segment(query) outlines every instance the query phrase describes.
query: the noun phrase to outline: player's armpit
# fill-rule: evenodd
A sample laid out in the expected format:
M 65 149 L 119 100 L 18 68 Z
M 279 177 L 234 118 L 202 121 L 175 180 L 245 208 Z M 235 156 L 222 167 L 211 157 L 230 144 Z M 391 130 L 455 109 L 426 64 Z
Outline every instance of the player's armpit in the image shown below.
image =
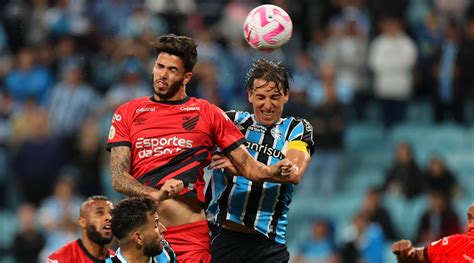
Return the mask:
M 150 197 L 158 200 L 162 198 L 162 193 L 155 189 L 147 186 L 142 185 L 141 183 L 130 175 L 131 161 L 131 152 L 129 147 L 125 146 L 118 146 L 111 149 L 110 169 L 111 173 L 112 185 L 115 190 L 123 194 L 130 196 L 150 196 Z

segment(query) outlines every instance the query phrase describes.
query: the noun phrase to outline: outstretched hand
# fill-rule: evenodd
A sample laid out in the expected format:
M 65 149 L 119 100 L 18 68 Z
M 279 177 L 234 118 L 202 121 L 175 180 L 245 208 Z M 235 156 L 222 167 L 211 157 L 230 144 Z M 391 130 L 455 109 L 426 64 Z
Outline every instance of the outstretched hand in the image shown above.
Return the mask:
M 417 262 L 415 261 L 414 261 L 416 257 L 416 249 L 413 245 L 410 240 L 402 240 L 395 242 L 392 246 L 392 251 L 397 257 L 398 262 L 402 263 Z

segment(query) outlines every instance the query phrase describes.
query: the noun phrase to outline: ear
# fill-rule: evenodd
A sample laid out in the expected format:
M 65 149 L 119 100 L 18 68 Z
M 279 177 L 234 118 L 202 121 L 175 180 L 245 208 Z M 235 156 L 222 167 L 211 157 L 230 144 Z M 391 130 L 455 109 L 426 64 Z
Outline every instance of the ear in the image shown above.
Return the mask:
M 289 100 L 289 96 L 290 92 L 288 91 L 287 90 L 285 95 L 284 93 L 284 103 L 286 104 Z
M 191 72 L 186 72 L 184 75 L 183 84 L 186 85 L 189 83 L 192 77 L 193 73 Z
M 78 223 L 81 228 L 81 229 L 85 229 L 87 224 L 86 219 L 83 217 L 79 217 L 78 219 Z
M 141 246 L 143 245 L 143 238 L 140 232 L 138 231 L 136 231 L 131 234 L 131 239 L 136 243 Z
M 251 103 L 253 103 L 255 99 L 253 95 L 253 94 L 252 90 L 249 89 L 247 93 L 248 95 L 248 101 Z

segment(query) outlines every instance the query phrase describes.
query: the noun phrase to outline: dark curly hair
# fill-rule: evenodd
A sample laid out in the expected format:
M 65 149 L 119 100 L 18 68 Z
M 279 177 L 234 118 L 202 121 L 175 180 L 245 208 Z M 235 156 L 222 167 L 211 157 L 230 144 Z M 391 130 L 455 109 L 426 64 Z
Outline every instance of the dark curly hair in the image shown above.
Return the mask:
M 183 62 L 186 72 L 191 72 L 197 60 L 197 45 L 193 39 L 189 37 L 185 36 L 179 36 L 172 34 L 168 34 L 160 37 L 158 39 L 153 45 L 157 52 L 157 56 L 162 52 L 164 52 L 179 57 Z
M 289 79 L 292 77 L 287 68 L 283 66 L 282 62 L 277 62 L 273 61 L 263 58 L 257 58 L 253 63 L 251 67 L 248 71 L 246 77 L 246 88 L 250 91 L 254 88 L 253 85 L 255 79 L 261 79 L 265 80 L 269 82 L 275 82 L 278 88 L 282 94 L 286 94 L 289 90 Z
M 153 213 L 157 212 L 158 207 L 158 203 L 154 200 L 146 197 L 130 197 L 132 198 L 125 199 L 121 201 L 116 205 L 112 211 L 112 217 L 111 221 L 112 229 L 114 235 L 119 240 L 123 238 L 132 231 L 138 227 L 143 225 L 147 223 L 147 216 L 149 213 Z

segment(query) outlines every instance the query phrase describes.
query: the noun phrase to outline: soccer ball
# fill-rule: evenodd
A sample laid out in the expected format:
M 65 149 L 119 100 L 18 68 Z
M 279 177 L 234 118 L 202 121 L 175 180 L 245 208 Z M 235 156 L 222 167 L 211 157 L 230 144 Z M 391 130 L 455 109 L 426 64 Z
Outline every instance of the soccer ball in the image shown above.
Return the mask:
M 264 51 L 270 51 L 280 47 L 286 43 L 291 38 L 293 27 L 290 16 L 281 8 L 274 5 L 267 4 L 265 5 L 261 5 L 253 9 L 248 15 L 244 23 L 243 32 L 244 30 L 244 36 L 249 45 L 253 48 Z

